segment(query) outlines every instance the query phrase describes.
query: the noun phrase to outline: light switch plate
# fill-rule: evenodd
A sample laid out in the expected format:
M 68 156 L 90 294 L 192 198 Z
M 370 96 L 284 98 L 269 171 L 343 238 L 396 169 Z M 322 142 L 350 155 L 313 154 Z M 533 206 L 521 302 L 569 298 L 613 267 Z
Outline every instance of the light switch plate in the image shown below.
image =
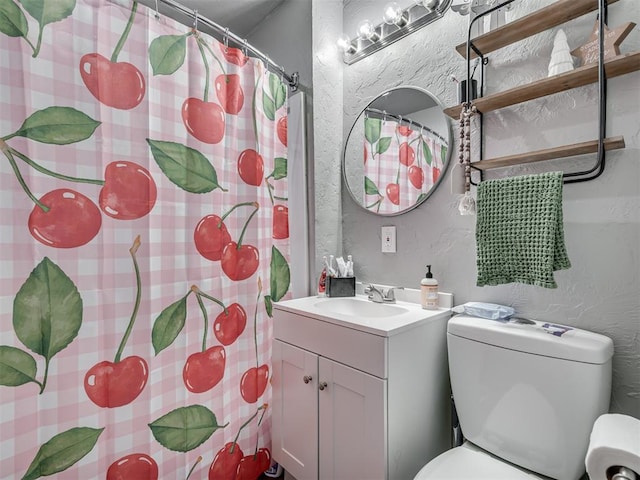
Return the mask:
M 396 226 L 381 226 L 381 236 L 382 242 L 381 249 L 382 253 L 396 253 Z

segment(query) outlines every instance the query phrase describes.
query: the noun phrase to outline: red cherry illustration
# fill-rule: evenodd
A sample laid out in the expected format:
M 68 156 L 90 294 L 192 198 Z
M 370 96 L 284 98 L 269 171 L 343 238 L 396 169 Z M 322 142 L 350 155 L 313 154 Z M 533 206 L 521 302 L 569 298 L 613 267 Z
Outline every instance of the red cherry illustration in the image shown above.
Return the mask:
M 194 235 L 194 242 L 197 250 L 203 257 L 213 261 L 217 261 L 221 259 L 224 247 L 231 241 L 231 237 L 225 225 L 219 216 L 215 215 L 208 215 L 202 218 L 195 228 Z
M 271 461 L 270 451 L 265 448 L 259 448 L 255 455 L 248 455 L 242 458 L 238 466 L 236 480 L 258 480 L 262 474 L 269 468 Z
M 100 192 L 99 199 L 100 208 L 107 215 L 117 219 L 128 220 L 140 218 L 148 214 L 155 204 L 157 196 L 157 187 L 152 177 L 147 169 L 135 163 L 126 161 L 119 161 L 108 164 L 105 170 L 105 183 Z
M 241 153 L 238 159 L 238 165 L 237 167 L 239 175 L 244 182 L 250 185 L 259 186 L 263 180 L 264 174 L 264 162 L 262 156 L 252 149 L 247 149 Z
M 408 126 L 399 125 L 396 129 L 397 133 L 402 136 L 408 137 L 412 132 L 411 128 Z
M 242 334 L 246 326 L 247 316 L 245 311 L 241 305 L 237 303 L 233 303 L 227 307 L 227 313 L 221 312 L 216 318 L 214 322 L 213 328 L 215 336 L 222 345 L 226 346 L 230 345 L 236 341 L 238 337 Z
M 185 100 L 182 107 L 182 116 L 183 122 L 188 132 L 197 139 L 208 144 L 216 144 L 220 142 L 224 136 L 225 130 L 225 114 L 222 108 L 218 104 L 210 102 L 206 102 L 194 97 L 190 97 Z
M 386 190 L 387 196 L 392 203 L 396 205 L 399 205 L 400 201 L 399 194 L 400 196 L 400 188 L 399 184 L 395 183 L 391 183 L 387 185 Z
M 138 68 L 128 62 L 113 62 L 98 53 L 91 53 L 83 56 L 80 61 L 80 72 L 83 82 L 94 97 L 103 104 L 114 108 L 126 110 L 136 107 L 144 97 L 146 88 L 144 77 Z
M 136 356 L 130 356 L 118 362 L 102 361 L 91 368 L 86 374 L 84 380 L 85 391 L 92 402 L 101 407 L 113 408 L 129 404 L 139 396 L 146 384 L 148 377 L 148 367 L 146 362 L 143 358 Z
M 272 237 L 275 239 L 284 239 L 289 238 L 289 222 L 288 207 L 281 205 L 274 205 L 273 210 L 273 220 Z
M 269 369 L 268 365 L 264 364 L 259 367 L 251 367 L 242 375 L 240 386 L 241 395 L 247 403 L 255 403 L 258 399 L 265 391 L 268 383 L 269 375 Z
M 213 346 L 203 352 L 197 352 L 190 355 L 185 363 L 183 370 L 183 380 L 185 385 L 188 390 L 194 393 L 201 393 L 209 390 L 218 384 L 223 377 L 225 368 L 226 358 L 225 349 L 221 346 Z
M 45 245 L 58 248 L 74 248 L 85 244 L 92 240 L 98 233 L 101 227 L 102 218 L 99 209 L 89 198 L 78 192 L 64 188 L 48 192 L 40 198 L 39 202 L 50 209 L 47 213 L 38 205 L 34 206 L 28 220 L 28 227 L 32 236 L 37 240 Z
M 421 189 L 424 183 L 424 171 L 419 166 L 413 165 L 409 167 L 408 174 L 409 180 L 413 186 L 417 189 Z
M 222 254 L 221 265 L 224 272 L 230 279 L 236 281 L 245 280 L 255 273 L 259 265 L 259 252 L 253 245 L 244 245 L 238 246 L 237 242 L 229 242 L 225 247 Z
M 230 74 L 226 75 L 219 75 L 215 81 L 215 88 L 217 97 L 224 111 L 229 114 L 238 114 L 242 108 L 244 103 L 244 94 L 240 82 L 240 76 L 236 74 Z
M 208 474 L 208 480 L 235 480 L 238 467 L 243 457 L 243 453 L 238 444 L 234 442 L 227 442 L 224 447 L 217 452 L 211 465 Z
M 154 459 L 148 455 L 140 453 L 136 453 L 121 458 L 112 463 L 108 468 L 106 478 L 108 480 L 158 480 L 158 466 Z
M 405 142 L 400 145 L 399 152 L 399 160 L 403 165 L 408 166 L 412 165 L 415 160 L 415 153 L 413 148 L 406 142 Z
M 432 166 L 432 173 L 433 183 L 435 184 L 439 177 L 441 173 L 441 172 L 440 168 L 434 166 L 433 168 Z
M 219 44 L 222 52 L 226 60 L 230 63 L 240 66 L 244 66 L 248 62 L 249 58 L 248 56 L 244 55 L 240 49 L 236 48 L 229 47 L 225 47 L 223 44 Z
M 283 145 L 287 147 L 287 140 L 288 122 L 287 117 L 281 117 L 277 123 L 277 134 L 278 138 Z

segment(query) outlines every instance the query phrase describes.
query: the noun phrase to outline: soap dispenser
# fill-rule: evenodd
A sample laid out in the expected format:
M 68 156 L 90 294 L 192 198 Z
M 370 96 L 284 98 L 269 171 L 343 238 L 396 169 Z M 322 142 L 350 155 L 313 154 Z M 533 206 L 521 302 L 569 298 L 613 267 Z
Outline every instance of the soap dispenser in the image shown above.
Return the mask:
M 431 265 L 427 265 L 428 270 L 425 276 L 421 281 L 421 304 L 423 309 L 435 310 L 439 308 L 438 293 L 438 281 L 434 278 L 431 272 Z

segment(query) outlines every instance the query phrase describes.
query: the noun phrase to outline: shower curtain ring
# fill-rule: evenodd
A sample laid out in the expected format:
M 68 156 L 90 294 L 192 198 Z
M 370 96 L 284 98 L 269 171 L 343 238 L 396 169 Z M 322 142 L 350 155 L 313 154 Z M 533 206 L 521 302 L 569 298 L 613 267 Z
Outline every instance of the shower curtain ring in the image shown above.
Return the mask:
M 158 0 L 155 0 L 155 19 L 158 20 L 160 19 L 158 4 Z
M 242 52 L 246 57 L 248 54 L 248 42 L 246 38 L 244 39 L 243 40 Z
M 383 110 L 382 112 L 383 116 L 382 114 L 382 120 L 383 124 L 386 124 L 386 120 L 387 114 L 386 110 Z
M 196 32 L 197 31 L 198 23 L 198 10 L 194 8 L 193 13 L 194 17 L 193 28 Z
M 223 42 L 225 49 L 225 53 L 229 52 L 228 51 L 229 37 L 229 28 L 227 27 L 226 26 L 223 38 Z
M 398 115 L 398 125 L 402 126 L 400 125 L 402 125 L 403 118 L 402 120 L 402 115 Z

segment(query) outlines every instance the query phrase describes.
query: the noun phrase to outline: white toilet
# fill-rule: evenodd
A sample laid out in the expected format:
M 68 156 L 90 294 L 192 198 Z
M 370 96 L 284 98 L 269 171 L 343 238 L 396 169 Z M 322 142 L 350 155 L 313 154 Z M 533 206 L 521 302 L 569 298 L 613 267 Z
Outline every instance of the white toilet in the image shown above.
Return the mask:
M 550 477 L 559 480 L 577 480 L 585 473 L 585 457 L 592 427 L 598 416 L 608 411 L 611 387 L 613 343 L 608 337 L 578 329 L 540 322 L 532 322 L 515 319 L 503 322 L 460 315 L 452 318 L 448 323 L 447 339 L 452 389 L 465 443 L 438 456 L 421 469 L 415 480 L 479 480 L 530 480 Z

